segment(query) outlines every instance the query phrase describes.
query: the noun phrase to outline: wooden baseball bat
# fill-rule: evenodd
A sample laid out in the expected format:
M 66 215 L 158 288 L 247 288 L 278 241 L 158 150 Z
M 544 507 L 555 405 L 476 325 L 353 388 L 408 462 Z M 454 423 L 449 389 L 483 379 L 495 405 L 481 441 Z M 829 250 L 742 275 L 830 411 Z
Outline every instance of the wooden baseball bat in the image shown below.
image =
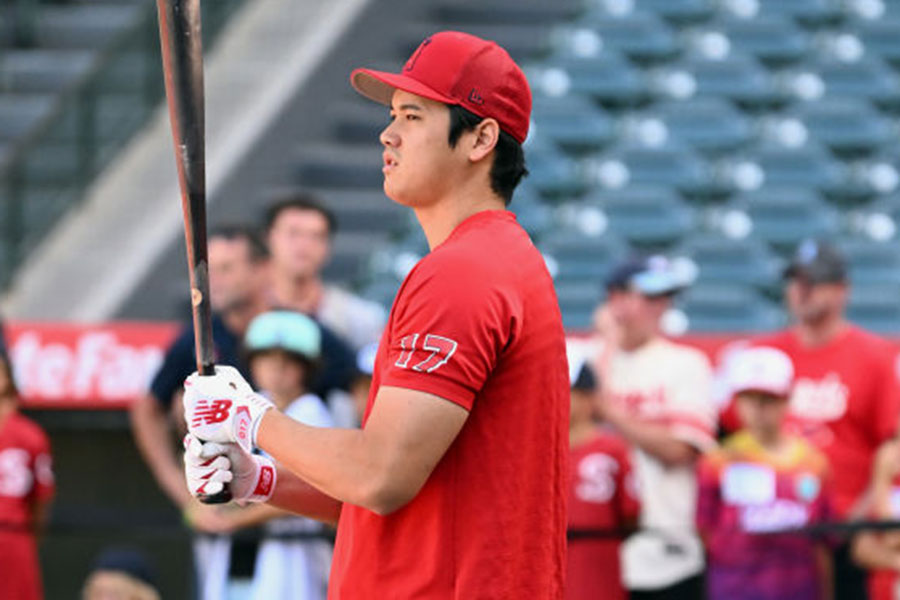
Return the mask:
M 214 358 L 209 291 L 206 219 L 204 97 L 200 0 L 157 0 L 161 47 L 166 93 L 172 131 L 184 219 L 185 238 L 191 291 L 191 299 L 197 369 L 201 375 L 214 375 Z M 199 497 L 201 501 L 209 504 L 229 502 L 232 496 L 226 486 L 219 494 Z

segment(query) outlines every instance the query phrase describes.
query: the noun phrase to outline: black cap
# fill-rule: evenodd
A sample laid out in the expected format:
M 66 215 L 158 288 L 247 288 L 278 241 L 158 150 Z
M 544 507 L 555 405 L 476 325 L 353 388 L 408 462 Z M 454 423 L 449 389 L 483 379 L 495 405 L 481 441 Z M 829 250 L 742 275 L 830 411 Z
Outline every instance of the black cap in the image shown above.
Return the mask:
M 591 392 L 597 390 L 597 380 L 593 370 L 585 361 L 578 367 L 571 383 L 571 389 Z
M 838 283 L 847 281 L 847 270 L 845 260 L 837 248 L 825 241 L 809 239 L 799 245 L 791 262 L 784 272 L 784 278 L 801 278 L 811 283 Z
M 141 581 L 156 589 L 156 575 L 155 570 L 141 551 L 130 547 L 111 547 L 103 550 L 95 560 L 92 566 L 92 571 L 110 571 L 121 572 Z
M 670 295 L 679 292 L 690 284 L 666 257 L 659 255 L 642 257 L 633 257 L 618 265 L 607 278 L 605 283 L 608 290 L 619 290 L 632 289 L 648 297 Z

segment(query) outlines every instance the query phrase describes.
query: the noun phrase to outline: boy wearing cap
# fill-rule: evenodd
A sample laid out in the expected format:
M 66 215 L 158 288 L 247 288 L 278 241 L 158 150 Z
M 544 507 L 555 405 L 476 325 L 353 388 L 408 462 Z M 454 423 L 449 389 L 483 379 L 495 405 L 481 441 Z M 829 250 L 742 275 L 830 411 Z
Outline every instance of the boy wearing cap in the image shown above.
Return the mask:
M 694 526 L 696 491 L 695 464 L 700 452 L 715 446 L 714 425 L 715 410 L 711 394 L 711 369 L 707 358 L 700 351 L 665 339 L 661 332 L 660 321 L 671 305 L 672 297 L 689 282 L 664 256 L 633 258 L 618 266 L 607 279 L 607 308 L 616 332 L 606 331 L 607 344 L 612 342 L 601 365 L 600 377 L 604 384 L 599 398 L 600 415 L 633 446 L 633 465 L 641 502 L 640 531 L 626 540 L 622 550 L 623 582 L 634 599 L 693 599 L 702 597 L 703 548 Z
M 598 597 L 598 590 L 603 590 L 604 600 L 624 600 L 627 596 L 621 581 L 619 552 L 622 534 L 632 529 L 636 523 L 639 507 L 633 480 L 628 447 L 623 440 L 595 419 L 594 399 L 598 386 L 594 372 L 584 359 L 570 354 L 570 369 L 572 381 L 569 437 L 570 441 L 568 522 L 570 534 L 568 542 L 566 592 L 566 600 L 592 600 Z M 585 532 L 584 536 L 576 534 L 580 530 Z
M 849 294 L 849 278 L 844 258 L 835 246 L 823 241 L 807 240 L 800 245 L 785 273 L 785 301 L 794 322 L 790 328 L 759 340 L 757 344 L 779 348 L 790 357 L 794 366 L 796 381 L 790 401 L 787 426 L 814 444 L 828 459 L 834 480 L 836 517 L 840 519 L 858 518 L 864 508 L 862 504 L 877 446 L 894 434 L 900 413 L 900 390 L 895 369 L 897 352 L 888 342 L 848 322 L 844 313 Z M 855 566 L 849 555 L 849 544 L 840 544 L 834 552 L 834 575 L 835 597 L 839 600 L 866 599 L 866 573 Z M 732 430 L 740 426 L 735 409 L 730 409 L 723 416 L 723 426 Z
M 237 374 L 224 368 L 212 377 L 191 376 L 186 383 L 185 410 L 190 429 L 199 439 L 260 447 L 284 465 L 273 485 L 269 464 L 241 472 L 224 467 L 233 489 L 306 514 L 330 507 L 325 517 L 340 518 L 329 590 L 331 599 L 562 598 L 565 563 L 565 506 L 568 412 L 568 382 L 562 321 L 550 276 L 540 254 L 506 207 L 525 169 L 521 145 L 528 132 L 531 96 L 524 74 L 504 50 L 492 42 L 459 32 L 440 32 L 424 40 L 398 75 L 357 69 L 351 81 L 359 92 L 390 107 L 391 122 L 382 133 L 384 189 L 389 198 L 413 209 L 432 250 L 411 271 L 398 292 L 376 357 L 373 382 L 362 430 L 316 429 L 293 422 L 251 393 Z M 203 471 L 188 473 L 189 486 L 196 494 Z M 205 474 L 215 481 L 220 476 L 211 464 Z M 229 457 L 242 457 L 229 445 Z
M 699 490 L 697 508 L 697 524 L 706 544 L 709 560 L 707 582 L 708 600 L 819 600 L 831 598 L 830 556 L 823 543 L 803 534 L 774 534 L 780 530 L 800 528 L 828 520 L 831 512 L 829 475 L 826 458 L 803 438 L 786 433 L 783 426 L 793 379 L 793 367 L 788 356 L 779 350 L 767 347 L 756 347 L 742 351 L 733 364 L 730 385 L 745 428 L 726 440 L 722 448 L 703 456 L 698 467 Z
M 271 311 L 257 316 L 251 321 L 244 339 L 244 346 L 251 375 L 261 391 L 285 415 L 315 428 L 333 426 L 332 418 L 322 399 L 308 390 L 321 356 L 321 332 L 315 321 L 303 314 L 291 311 Z M 265 524 L 265 535 L 257 554 L 250 597 L 257 600 L 294 598 L 308 600 L 324 599 L 331 551 L 330 543 L 323 539 L 300 539 L 305 535 L 324 532 L 320 523 L 306 518 L 291 516 L 286 511 L 262 504 L 255 504 L 244 509 L 223 513 L 231 531 Z

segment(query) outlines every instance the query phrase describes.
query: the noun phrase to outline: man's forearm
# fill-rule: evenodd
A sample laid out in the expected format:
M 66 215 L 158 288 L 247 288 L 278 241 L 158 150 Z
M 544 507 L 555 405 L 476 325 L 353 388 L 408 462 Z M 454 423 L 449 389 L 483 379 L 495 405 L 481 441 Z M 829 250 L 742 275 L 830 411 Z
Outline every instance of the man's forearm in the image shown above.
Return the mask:
M 698 453 L 691 445 L 672 436 L 666 427 L 657 424 L 643 422 L 630 417 L 624 413 L 609 414 L 609 421 L 629 442 L 668 466 L 692 465 Z
M 338 501 L 376 509 L 380 479 L 385 470 L 376 444 L 367 438 L 367 431 L 360 429 L 318 428 L 305 425 L 290 418 L 277 411 L 273 410 L 267 412 L 260 425 L 257 438 L 258 445 L 292 473 L 327 496 Z M 298 512 L 288 505 L 290 493 L 280 478 L 271 504 Z M 280 469 L 279 478 L 283 475 Z M 297 484 L 291 481 L 290 486 Z
M 278 470 L 277 484 L 272 496 L 267 504 L 274 507 L 333 525 L 336 525 L 339 518 L 342 506 L 341 502 L 317 489 L 282 466 Z
M 162 490 L 177 507 L 184 507 L 191 499 L 185 484 L 183 470 L 174 452 L 165 416 L 152 396 L 149 395 L 136 400 L 130 412 L 133 434 L 139 451 Z

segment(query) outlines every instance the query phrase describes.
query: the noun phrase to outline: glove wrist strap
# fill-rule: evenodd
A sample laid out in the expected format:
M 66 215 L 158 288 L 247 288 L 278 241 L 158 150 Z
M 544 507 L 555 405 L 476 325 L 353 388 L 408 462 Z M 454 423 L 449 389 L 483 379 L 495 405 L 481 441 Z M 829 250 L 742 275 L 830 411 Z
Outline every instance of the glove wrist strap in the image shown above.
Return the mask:
M 246 500 L 248 502 L 267 502 L 271 497 L 274 491 L 277 481 L 277 471 L 273 461 L 266 457 L 258 456 L 254 456 L 257 466 L 257 474 L 254 486 Z

